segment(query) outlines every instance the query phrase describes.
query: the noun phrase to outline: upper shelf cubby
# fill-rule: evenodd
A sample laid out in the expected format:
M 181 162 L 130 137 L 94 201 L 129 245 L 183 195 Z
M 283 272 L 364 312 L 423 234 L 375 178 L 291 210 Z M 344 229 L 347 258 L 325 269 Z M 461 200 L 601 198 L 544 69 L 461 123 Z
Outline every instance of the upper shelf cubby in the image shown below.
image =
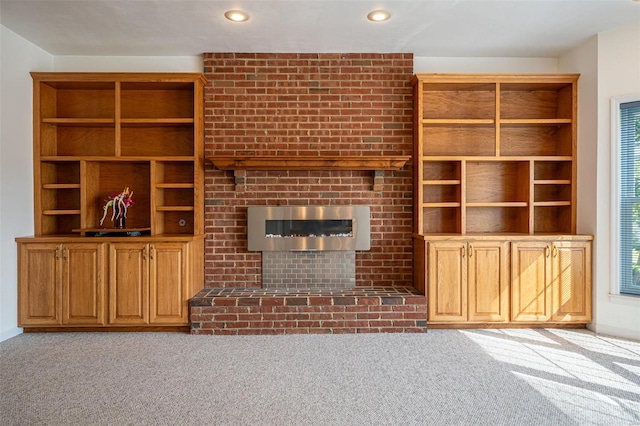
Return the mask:
M 573 83 L 563 83 L 501 83 L 500 88 L 500 117 L 504 120 L 570 120 L 573 116 Z
M 83 120 L 90 123 L 90 120 L 96 120 L 100 123 L 108 122 L 107 120 L 113 120 L 115 116 L 115 83 L 95 81 L 87 82 L 73 82 L 51 81 L 39 85 L 40 118 L 51 123 L 73 124 L 73 120 Z
M 193 84 L 179 82 L 151 83 L 129 82 L 121 82 L 121 116 L 123 120 L 134 119 L 164 119 L 168 120 L 177 119 L 193 119 L 194 104 L 193 95 Z M 185 120 L 175 120 L 178 125 Z
M 470 123 L 474 120 L 483 120 L 490 123 L 495 119 L 496 97 L 496 84 L 478 83 L 450 84 L 427 84 L 423 84 L 422 118 L 434 123 L 438 121 L 446 121 L 465 120 Z

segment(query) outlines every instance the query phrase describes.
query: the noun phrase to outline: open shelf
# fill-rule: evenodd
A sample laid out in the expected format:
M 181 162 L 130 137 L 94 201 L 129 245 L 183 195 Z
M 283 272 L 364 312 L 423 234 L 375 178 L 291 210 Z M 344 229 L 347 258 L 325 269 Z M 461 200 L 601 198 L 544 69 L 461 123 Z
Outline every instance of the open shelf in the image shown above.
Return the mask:
M 502 119 L 572 119 L 574 102 L 573 82 L 543 83 L 532 83 L 501 83 L 500 98 L 500 115 Z
M 534 182 L 551 181 L 566 181 L 571 182 L 573 177 L 572 174 L 572 161 L 548 161 L 535 161 L 534 166 Z
M 191 120 L 194 116 L 193 84 L 188 82 L 123 82 L 120 84 L 121 90 L 121 115 L 123 119 L 140 119 L 144 118 L 151 119 L 174 119 L 179 118 Z
M 114 81 L 79 81 L 45 80 L 34 92 L 40 104 L 40 118 L 45 119 L 106 119 L 113 120 L 115 116 L 116 104 L 115 85 Z
M 487 162 L 476 162 L 468 161 L 466 164 L 466 199 L 467 203 L 521 203 L 527 203 L 529 199 L 529 162 L 503 162 L 499 161 Z
M 519 124 L 505 124 L 501 126 L 500 137 L 501 149 L 500 153 L 504 156 L 573 156 L 573 129 L 571 124 L 547 123 L 525 124 Z
M 570 182 L 562 183 L 536 183 L 535 182 L 534 191 L 534 203 L 537 205 L 542 202 L 551 203 L 565 203 L 569 206 L 571 204 L 572 192 L 572 187 Z
M 158 126 L 154 123 L 146 126 L 123 126 L 121 130 L 121 155 L 126 156 L 140 156 L 144 157 L 165 156 L 194 156 L 194 131 L 193 124 L 182 124 Z M 148 143 L 140 143 L 140 141 L 148 138 Z
M 478 125 L 446 125 L 424 126 L 422 135 L 423 141 L 423 156 L 492 156 L 496 154 L 496 139 L 495 126 L 486 124 Z
M 528 207 L 506 207 L 500 205 L 496 206 L 472 207 L 466 208 L 466 233 L 520 233 L 525 234 L 529 233 L 529 211 Z
M 461 221 L 461 210 L 459 206 L 452 206 L 450 207 L 445 206 L 436 208 L 422 207 L 422 213 L 424 216 L 424 228 L 420 230 L 420 234 L 441 233 L 460 233 L 461 231 L 460 225 Z
M 458 184 L 425 184 L 423 191 L 424 191 L 424 204 L 445 203 L 455 203 L 460 204 L 460 186 L 458 181 Z
M 495 119 L 496 94 L 496 85 L 491 83 L 476 83 L 434 84 L 424 83 L 421 101 L 424 119 Z
M 107 161 L 92 161 L 86 163 L 86 178 L 89 183 L 86 189 L 86 228 L 100 228 L 99 222 L 104 213 L 103 207 L 111 195 L 120 193 L 124 188 L 129 187 L 133 192 L 134 204 L 127 209 L 127 224 L 131 227 L 138 227 L 145 228 L 151 226 L 150 217 L 151 204 L 150 193 L 150 165 L 148 161 L 129 162 Z M 111 210 L 109 210 L 102 226 L 111 223 L 110 218 Z
M 572 233 L 572 218 L 573 214 L 571 205 L 562 205 L 560 206 L 538 206 L 534 207 L 534 215 L 535 233 Z

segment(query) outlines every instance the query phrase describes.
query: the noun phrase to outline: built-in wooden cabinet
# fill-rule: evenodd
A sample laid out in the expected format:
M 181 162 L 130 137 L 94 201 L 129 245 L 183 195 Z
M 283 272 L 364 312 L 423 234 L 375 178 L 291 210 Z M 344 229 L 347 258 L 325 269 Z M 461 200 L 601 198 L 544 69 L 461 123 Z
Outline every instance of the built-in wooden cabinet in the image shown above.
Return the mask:
M 206 81 L 201 74 L 189 73 L 39 73 L 33 72 L 34 124 L 34 238 L 17 238 L 19 245 L 37 241 L 60 247 L 60 256 L 73 256 L 69 272 L 72 285 L 69 294 L 77 295 L 76 302 L 92 295 L 77 289 L 89 278 L 90 259 L 71 252 L 72 244 L 102 243 L 109 254 L 100 277 L 104 291 L 99 300 L 99 321 L 74 319 L 74 310 L 87 311 L 70 305 L 70 317 L 62 322 L 57 319 L 50 324 L 99 325 L 188 324 L 187 300 L 203 286 L 203 273 L 192 269 L 201 267 L 202 261 L 193 260 L 203 256 L 204 216 L 203 88 Z M 45 278 L 41 284 L 30 283 L 34 272 L 23 271 L 20 281 L 21 326 L 31 325 L 30 312 L 37 310 L 56 319 L 67 312 L 48 312 L 50 306 L 64 306 L 51 299 L 63 297 L 67 293 L 52 293 L 44 282 L 52 280 L 45 275 L 60 276 L 51 266 L 66 267 L 63 262 L 42 258 L 52 264 L 41 268 Z M 106 220 L 100 225 L 107 199 L 127 187 L 133 191 L 134 205 L 128 208 L 125 228 L 115 228 L 108 211 Z M 147 253 L 126 248 L 128 244 L 146 247 Z M 162 259 L 156 265 L 150 257 L 152 249 Z M 26 256 L 33 264 L 37 255 Z M 166 253 L 180 252 L 170 259 Z
M 573 241 L 517 241 L 512 243 L 512 263 L 513 267 L 511 320 L 515 322 L 542 321 L 565 322 L 591 322 L 591 241 L 577 239 Z
M 190 270 L 190 249 L 189 244 L 178 242 L 160 242 L 156 243 L 136 242 L 125 242 L 110 244 L 110 262 L 112 266 L 109 281 L 109 324 L 162 324 L 167 325 L 188 323 L 188 299 L 193 295 L 189 293 Z
M 588 322 L 590 318 L 583 300 L 587 271 L 578 278 L 577 269 L 590 267 L 590 259 L 583 259 L 582 267 L 575 266 L 571 284 L 565 282 L 554 299 L 540 291 L 552 292 L 552 286 L 545 284 L 545 269 L 518 271 L 520 261 L 533 254 L 519 251 L 529 239 L 535 247 L 543 234 L 557 253 L 563 245 L 552 243 L 576 234 L 577 75 L 471 75 L 419 74 L 414 77 L 414 220 L 415 286 L 429 295 L 429 318 L 432 322 L 537 322 L 541 321 Z M 472 266 L 469 248 L 472 240 L 477 248 L 480 241 L 501 239 L 506 247 L 484 252 L 485 264 L 473 263 L 473 268 L 482 268 L 511 253 L 511 262 L 499 262 L 508 265 L 501 273 L 497 268 L 464 272 L 459 268 Z M 459 237 L 466 240 L 456 256 L 452 248 L 445 248 L 440 240 L 454 240 Z M 576 253 L 559 257 L 577 264 Z M 469 280 L 470 276 L 485 278 L 492 274 L 493 278 L 480 281 Z M 583 244 L 590 245 L 590 236 L 585 236 Z M 549 262 L 548 275 L 554 271 Z M 563 313 L 565 308 L 576 314 Z M 526 301 L 535 294 L 535 300 Z
M 105 291 L 106 273 L 105 244 L 93 242 L 58 243 L 46 242 L 30 242 L 19 245 L 19 279 L 20 283 L 19 294 L 19 323 L 24 326 L 63 325 L 105 325 Z
M 428 243 L 428 260 L 427 264 L 429 309 L 428 320 L 432 322 L 499 322 L 508 321 L 509 304 L 509 242 L 457 239 L 448 239 L 444 241 L 433 240 Z

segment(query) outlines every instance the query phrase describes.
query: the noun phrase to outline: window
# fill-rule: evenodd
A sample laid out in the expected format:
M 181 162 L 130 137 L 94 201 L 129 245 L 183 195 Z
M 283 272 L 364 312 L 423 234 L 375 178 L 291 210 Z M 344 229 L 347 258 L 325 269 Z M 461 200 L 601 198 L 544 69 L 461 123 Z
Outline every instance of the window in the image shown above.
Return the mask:
M 615 99 L 613 103 L 614 108 L 613 112 L 615 120 L 612 124 L 615 129 L 614 140 L 615 151 L 613 156 L 616 160 L 613 170 L 617 177 L 616 187 L 618 196 L 614 198 L 614 209 L 612 213 L 612 222 L 617 222 L 617 251 L 615 245 L 613 252 L 617 252 L 617 258 L 619 286 L 618 290 L 619 294 L 634 295 L 640 295 L 640 96 Z

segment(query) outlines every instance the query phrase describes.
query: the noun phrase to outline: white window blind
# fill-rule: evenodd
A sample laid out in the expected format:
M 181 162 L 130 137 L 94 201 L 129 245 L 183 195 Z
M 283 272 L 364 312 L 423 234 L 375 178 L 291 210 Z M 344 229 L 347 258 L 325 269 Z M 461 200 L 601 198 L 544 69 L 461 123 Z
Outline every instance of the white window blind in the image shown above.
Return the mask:
M 619 131 L 620 186 L 619 191 L 620 196 L 619 237 L 619 274 L 620 282 L 619 286 L 620 294 L 640 295 L 640 100 L 619 104 Z

